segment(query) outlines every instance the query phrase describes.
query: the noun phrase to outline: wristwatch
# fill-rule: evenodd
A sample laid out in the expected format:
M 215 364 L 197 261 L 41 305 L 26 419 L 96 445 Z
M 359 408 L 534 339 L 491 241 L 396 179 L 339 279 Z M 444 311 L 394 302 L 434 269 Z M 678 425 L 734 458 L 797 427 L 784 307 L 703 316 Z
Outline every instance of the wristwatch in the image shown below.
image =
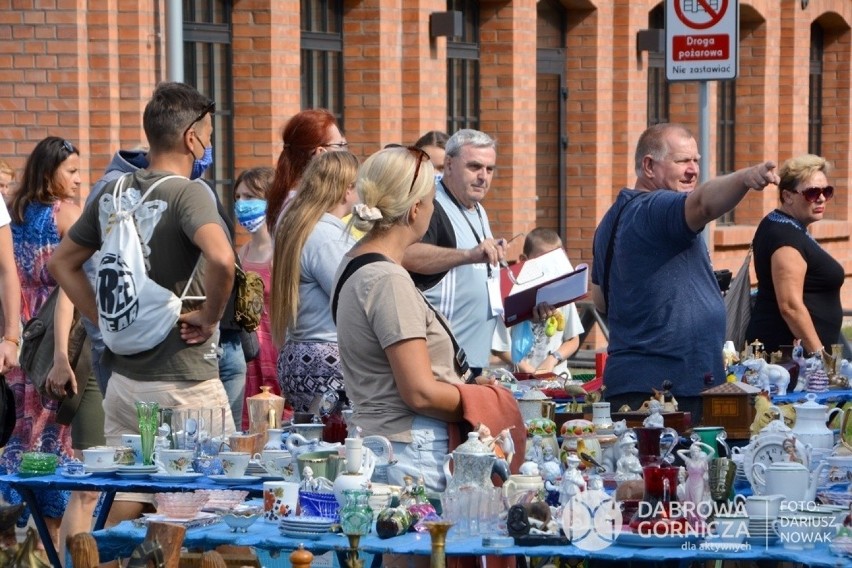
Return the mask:
M 565 359 L 560 353 L 558 350 L 553 350 L 549 352 L 550 357 L 551 356 L 555 358 L 557 362 L 557 364 L 561 363 L 566 360 Z

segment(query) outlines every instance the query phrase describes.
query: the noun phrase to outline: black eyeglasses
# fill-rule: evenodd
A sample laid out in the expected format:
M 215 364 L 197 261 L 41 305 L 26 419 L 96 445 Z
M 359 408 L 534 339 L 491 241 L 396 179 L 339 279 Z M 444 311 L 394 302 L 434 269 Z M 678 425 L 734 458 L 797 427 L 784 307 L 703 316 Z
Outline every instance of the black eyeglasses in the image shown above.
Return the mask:
M 422 164 L 424 160 L 429 161 L 431 160 L 429 154 L 420 148 L 412 146 L 405 147 L 412 156 L 416 156 L 417 160 L 412 181 L 409 190 L 409 195 L 413 190 Z
M 199 115 L 188 125 L 183 134 L 184 137 L 188 131 L 197 123 L 203 119 L 206 115 L 215 112 L 215 102 L 211 101 Z
M 333 143 L 322 144 L 319 146 L 323 147 L 328 148 L 333 148 L 344 149 L 348 147 L 348 142 L 344 141 L 345 142 Z
M 824 196 L 826 201 L 832 199 L 834 192 L 834 186 L 826 186 L 824 187 L 807 187 L 799 191 L 795 190 L 790 190 L 791 192 L 801 194 L 809 203 L 813 203 L 819 200 L 820 195 Z

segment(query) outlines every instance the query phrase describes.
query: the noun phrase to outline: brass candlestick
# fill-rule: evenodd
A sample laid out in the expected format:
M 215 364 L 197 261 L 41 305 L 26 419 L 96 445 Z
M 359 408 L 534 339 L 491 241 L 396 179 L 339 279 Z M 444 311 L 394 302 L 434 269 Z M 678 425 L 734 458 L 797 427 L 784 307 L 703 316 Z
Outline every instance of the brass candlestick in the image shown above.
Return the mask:
M 446 540 L 447 534 L 453 523 L 449 521 L 432 521 L 424 523 L 428 529 L 431 537 L 431 568 L 446 568 Z
M 346 563 L 347 568 L 363 568 L 365 562 L 359 558 L 359 552 L 360 534 L 346 534 L 350 546 L 349 551 L 347 554 Z

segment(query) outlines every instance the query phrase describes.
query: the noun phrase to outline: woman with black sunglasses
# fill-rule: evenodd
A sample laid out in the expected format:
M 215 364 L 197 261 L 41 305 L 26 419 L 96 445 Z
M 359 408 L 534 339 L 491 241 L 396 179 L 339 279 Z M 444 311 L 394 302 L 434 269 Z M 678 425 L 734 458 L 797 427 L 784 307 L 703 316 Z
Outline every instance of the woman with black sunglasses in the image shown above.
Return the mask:
M 779 206 L 765 217 L 758 226 L 753 242 L 754 255 L 758 286 L 756 301 L 746 335 L 749 341 L 760 340 L 768 352 L 773 352 L 783 345 L 792 345 L 794 339 L 801 339 L 806 354 L 821 353 L 838 340 L 842 322 L 842 308 L 840 291 L 845 279 L 844 269 L 808 232 L 809 225 L 824 218 L 827 202 L 834 196 L 834 189 L 826 178 L 831 166 L 823 157 L 808 154 L 788 160 L 779 171 Z

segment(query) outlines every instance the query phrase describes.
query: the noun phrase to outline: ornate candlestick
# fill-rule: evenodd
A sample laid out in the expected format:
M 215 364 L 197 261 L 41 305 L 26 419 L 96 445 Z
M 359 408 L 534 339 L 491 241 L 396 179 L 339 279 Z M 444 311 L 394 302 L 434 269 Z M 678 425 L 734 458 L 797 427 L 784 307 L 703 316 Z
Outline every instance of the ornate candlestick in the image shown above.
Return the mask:
M 433 521 L 424 523 L 428 529 L 431 537 L 431 568 L 446 568 L 446 550 L 445 550 L 447 534 L 453 523 L 449 521 Z
M 363 568 L 365 562 L 359 558 L 359 544 L 361 535 L 357 534 L 346 534 L 350 546 L 345 563 L 347 568 Z

